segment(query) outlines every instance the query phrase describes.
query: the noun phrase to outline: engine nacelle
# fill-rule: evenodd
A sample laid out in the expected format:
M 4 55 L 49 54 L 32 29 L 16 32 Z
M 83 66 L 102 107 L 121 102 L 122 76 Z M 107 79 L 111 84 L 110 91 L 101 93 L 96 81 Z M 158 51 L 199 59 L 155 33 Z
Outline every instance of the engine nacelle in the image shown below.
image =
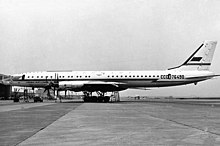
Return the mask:
M 82 86 L 87 82 L 83 81 L 62 81 L 60 82 L 59 83 L 59 88 L 64 89 L 71 90 L 75 91 L 73 90 L 80 90 L 78 89 L 82 88 Z

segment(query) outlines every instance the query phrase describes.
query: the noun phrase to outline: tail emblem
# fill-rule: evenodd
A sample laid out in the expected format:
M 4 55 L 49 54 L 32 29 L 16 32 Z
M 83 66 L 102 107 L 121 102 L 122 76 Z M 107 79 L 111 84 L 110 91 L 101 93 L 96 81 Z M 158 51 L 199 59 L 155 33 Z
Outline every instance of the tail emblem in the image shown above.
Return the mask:
M 204 41 L 204 42 L 183 64 L 179 66 L 173 68 L 167 69 L 169 70 L 173 69 L 188 70 L 209 70 L 209 68 L 211 64 L 214 53 L 217 43 L 217 41 Z

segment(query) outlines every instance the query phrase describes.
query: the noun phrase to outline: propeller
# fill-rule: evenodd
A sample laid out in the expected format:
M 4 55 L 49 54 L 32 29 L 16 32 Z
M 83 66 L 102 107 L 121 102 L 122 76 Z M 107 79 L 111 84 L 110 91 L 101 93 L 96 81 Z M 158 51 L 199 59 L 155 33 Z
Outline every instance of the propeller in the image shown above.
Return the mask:
M 48 92 L 48 96 L 50 96 L 49 88 L 50 89 L 51 89 L 50 85 L 46 85 L 45 87 L 44 94 L 47 90 Z M 48 83 L 48 78 L 47 80 L 48 76 L 46 76 L 46 83 Z
M 53 87 L 54 87 L 54 96 L 55 94 L 56 87 L 57 88 L 59 88 L 59 78 L 58 74 L 55 73 L 55 79 Z M 59 89 L 57 89 L 57 90 L 58 90 Z
M 48 91 L 52 88 L 50 86 L 46 86 L 44 92 L 44 94 L 47 90 L 48 94 L 46 95 L 50 96 L 50 91 Z
M 54 96 L 55 94 L 56 88 L 60 87 L 59 86 L 59 78 L 57 73 L 55 73 L 55 77 L 53 82 L 51 78 L 51 80 L 52 81 L 48 82 L 48 76 L 46 76 L 46 83 L 48 83 L 45 87 L 44 93 L 45 92 L 47 91 L 48 92 L 48 96 L 50 96 L 50 89 L 54 91 Z
M 56 80 L 57 77 L 56 76 L 57 74 L 55 72 L 55 78 L 54 85 Z M 53 90 L 54 92 L 54 96 L 55 94 L 55 87 L 56 89 L 55 85 Z

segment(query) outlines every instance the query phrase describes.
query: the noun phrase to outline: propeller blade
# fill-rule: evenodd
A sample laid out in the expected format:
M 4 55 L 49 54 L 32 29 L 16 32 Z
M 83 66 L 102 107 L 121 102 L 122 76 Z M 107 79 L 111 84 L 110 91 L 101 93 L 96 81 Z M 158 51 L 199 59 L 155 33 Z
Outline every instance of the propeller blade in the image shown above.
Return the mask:
M 57 90 L 57 98 L 59 95 L 59 90 Z
M 55 95 L 56 87 L 54 85 L 54 91 L 53 89 L 54 93 L 54 97 Z
M 56 87 L 58 91 L 59 84 L 58 81 L 59 83 L 58 78 L 58 73 L 55 73 L 55 77 L 54 80 L 53 85 L 50 85 L 54 87 L 53 89 L 54 93 L 55 96 Z
M 48 96 L 50 96 L 50 92 L 48 88 L 47 92 L 48 90 Z
M 57 73 L 57 83 L 59 86 L 59 77 Z
M 57 74 L 55 73 L 54 83 L 56 83 Z
M 66 91 L 65 89 L 65 99 L 66 97 L 67 89 Z

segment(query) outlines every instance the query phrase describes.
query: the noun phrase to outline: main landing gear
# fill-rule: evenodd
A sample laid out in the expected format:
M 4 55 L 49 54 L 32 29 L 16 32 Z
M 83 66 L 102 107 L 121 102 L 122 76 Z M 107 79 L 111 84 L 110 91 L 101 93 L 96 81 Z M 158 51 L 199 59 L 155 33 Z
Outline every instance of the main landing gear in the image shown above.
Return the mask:
M 96 94 L 97 92 L 98 96 L 92 96 L 92 92 L 84 92 L 84 102 L 98 102 L 102 103 L 102 102 L 106 103 L 110 101 L 110 96 L 105 96 L 105 93 L 107 92 L 103 92 L 97 91 Z

